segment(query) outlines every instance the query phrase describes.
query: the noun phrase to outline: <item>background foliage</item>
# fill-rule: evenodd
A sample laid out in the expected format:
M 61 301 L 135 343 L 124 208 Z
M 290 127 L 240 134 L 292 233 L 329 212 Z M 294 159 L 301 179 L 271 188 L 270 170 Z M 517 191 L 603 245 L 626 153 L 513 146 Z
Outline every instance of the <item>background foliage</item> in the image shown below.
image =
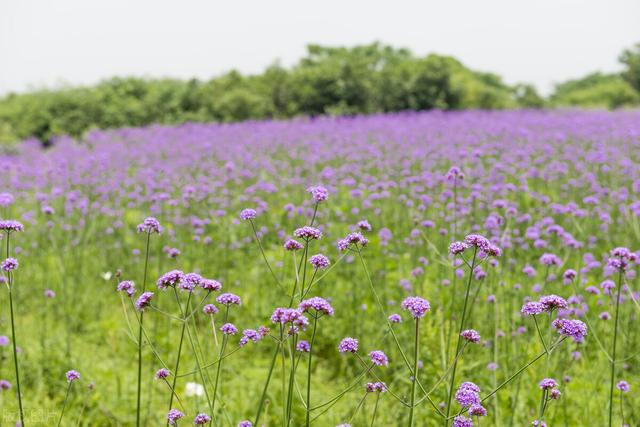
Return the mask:
M 0 141 L 6 142 L 35 137 L 48 144 L 54 135 L 81 137 L 90 129 L 145 125 L 153 123 L 176 124 L 187 122 L 227 122 L 251 119 L 284 118 L 307 116 L 441 109 L 445 110 L 562 107 L 616 108 L 634 106 L 640 104 L 640 44 L 622 53 L 620 60 L 626 69 L 620 74 L 590 74 L 583 78 L 559 84 L 549 100 L 541 97 L 531 85 L 506 85 L 498 75 L 471 70 L 453 57 L 432 54 L 425 57 L 417 57 L 409 51 L 375 43 L 351 48 L 310 45 L 306 56 L 289 70 L 275 63 L 260 74 L 246 76 L 234 71 L 205 81 L 168 79 L 114 78 L 90 87 L 72 87 L 55 90 L 40 90 L 25 94 L 10 94 L 0 100 Z

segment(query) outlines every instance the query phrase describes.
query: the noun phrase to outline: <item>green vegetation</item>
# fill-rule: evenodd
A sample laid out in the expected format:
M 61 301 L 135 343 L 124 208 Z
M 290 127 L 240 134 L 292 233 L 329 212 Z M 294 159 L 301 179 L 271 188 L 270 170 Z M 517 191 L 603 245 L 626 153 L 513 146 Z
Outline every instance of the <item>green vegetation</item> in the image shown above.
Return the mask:
M 288 70 L 275 63 L 260 74 L 245 76 L 235 71 L 205 81 L 168 79 L 114 78 L 90 87 L 72 87 L 55 90 L 42 90 L 24 94 L 11 94 L 0 100 L 0 141 L 7 142 L 34 136 L 47 144 L 55 134 L 81 137 L 90 129 L 145 125 L 153 123 L 176 124 L 185 122 L 236 121 L 251 119 L 284 118 L 330 114 L 351 114 L 437 109 L 449 110 L 475 109 L 539 108 L 547 105 L 561 107 L 614 108 L 634 106 L 640 104 L 640 45 L 623 53 L 619 59 L 626 69 L 621 75 L 593 73 L 584 78 L 560 84 L 548 101 L 542 98 L 531 85 L 507 86 L 498 75 L 471 70 L 453 57 L 437 55 L 418 57 L 405 49 L 397 49 L 375 43 L 351 48 L 310 45 L 306 56 Z

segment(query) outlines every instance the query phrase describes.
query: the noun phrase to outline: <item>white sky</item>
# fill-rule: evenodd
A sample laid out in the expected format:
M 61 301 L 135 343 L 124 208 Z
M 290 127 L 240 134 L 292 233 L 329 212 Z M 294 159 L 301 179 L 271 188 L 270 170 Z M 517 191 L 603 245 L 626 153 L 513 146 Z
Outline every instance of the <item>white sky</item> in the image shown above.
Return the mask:
M 352 45 L 379 41 L 397 47 L 407 47 L 420 56 L 432 52 L 453 55 L 472 68 L 499 73 L 508 83 L 532 82 L 545 94 L 558 82 L 594 71 L 615 71 L 619 69 L 617 58 L 622 49 L 640 41 L 640 0 L 386 0 L 325 0 L 312 2 L 304 0 L 172 0 L 0 0 L 0 93 L 71 84 L 89 84 L 110 76 L 195 77 L 205 79 L 234 68 L 246 73 L 259 72 L 278 58 L 285 65 L 291 65 L 305 53 L 305 44 Z

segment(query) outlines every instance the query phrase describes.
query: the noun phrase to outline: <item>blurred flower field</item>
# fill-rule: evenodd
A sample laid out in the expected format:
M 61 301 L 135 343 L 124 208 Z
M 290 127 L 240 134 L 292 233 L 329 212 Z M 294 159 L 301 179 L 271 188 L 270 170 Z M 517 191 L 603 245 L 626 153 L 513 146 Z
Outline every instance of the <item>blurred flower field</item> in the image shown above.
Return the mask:
M 582 426 L 640 426 L 640 356 L 638 264 L 640 229 L 640 112 L 540 111 L 417 113 L 211 125 L 155 126 L 91 132 L 82 142 L 62 137 L 49 149 L 25 140 L 16 151 L 0 155 L 0 224 L 3 286 L 0 292 L 0 424 L 110 426 L 206 425 L 227 426 Z

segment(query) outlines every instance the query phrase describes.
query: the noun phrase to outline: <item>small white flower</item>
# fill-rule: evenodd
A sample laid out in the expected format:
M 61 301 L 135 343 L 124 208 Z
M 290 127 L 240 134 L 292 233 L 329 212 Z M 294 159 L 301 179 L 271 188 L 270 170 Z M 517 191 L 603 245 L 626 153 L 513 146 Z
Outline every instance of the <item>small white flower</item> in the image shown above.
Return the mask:
M 204 389 L 203 385 L 197 383 L 191 382 L 187 382 L 185 386 L 185 392 L 186 396 L 192 397 L 196 396 L 197 397 L 203 396 L 204 394 Z

